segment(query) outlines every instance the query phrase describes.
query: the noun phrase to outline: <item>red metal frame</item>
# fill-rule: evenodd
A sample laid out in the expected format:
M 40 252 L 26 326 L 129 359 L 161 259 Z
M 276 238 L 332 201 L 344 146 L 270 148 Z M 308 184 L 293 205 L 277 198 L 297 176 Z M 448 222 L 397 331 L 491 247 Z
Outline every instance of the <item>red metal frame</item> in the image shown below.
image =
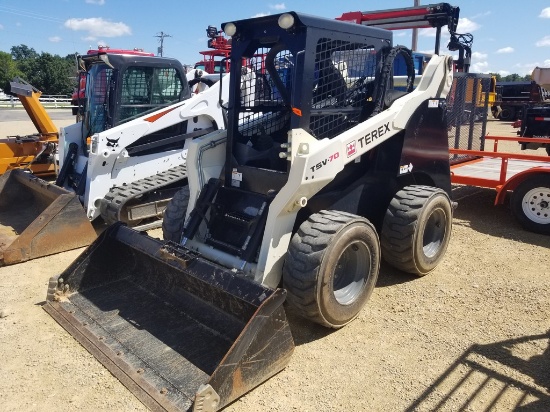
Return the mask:
M 549 139 L 495 136 L 487 135 L 484 140 L 494 140 L 493 151 L 483 151 L 459 149 L 449 149 L 451 154 L 467 155 L 475 158 L 451 166 L 451 183 L 490 188 L 496 189 L 497 194 L 495 200 L 495 204 L 503 204 L 507 192 L 513 190 L 522 182 L 535 174 L 546 173 L 550 173 L 550 156 L 513 153 L 503 152 L 498 152 L 498 141 L 528 142 L 549 144 Z M 482 162 L 485 158 L 500 158 L 500 170 L 498 179 L 492 179 L 460 175 L 456 173 L 457 170 L 473 164 Z M 516 160 L 533 161 L 532 167 L 507 178 L 508 168 L 509 163 L 511 159 Z

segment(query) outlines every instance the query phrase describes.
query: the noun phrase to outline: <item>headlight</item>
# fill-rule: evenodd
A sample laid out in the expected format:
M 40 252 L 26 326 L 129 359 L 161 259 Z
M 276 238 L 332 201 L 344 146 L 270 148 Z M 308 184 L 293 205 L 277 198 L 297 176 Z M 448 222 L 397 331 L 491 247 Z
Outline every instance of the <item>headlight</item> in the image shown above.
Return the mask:
M 235 24 L 231 23 L 227 23 L 224 27 L 224 31 L 226 35 L 231 37 L 235 35 L 236 31 L 236 27 Z
M 294 24 L 295 23 L 294 18 L 294 16 L 288 13 L 283 13 L 278 19 L 278 25 L 283 29 L 287 30 L 291 28 Z

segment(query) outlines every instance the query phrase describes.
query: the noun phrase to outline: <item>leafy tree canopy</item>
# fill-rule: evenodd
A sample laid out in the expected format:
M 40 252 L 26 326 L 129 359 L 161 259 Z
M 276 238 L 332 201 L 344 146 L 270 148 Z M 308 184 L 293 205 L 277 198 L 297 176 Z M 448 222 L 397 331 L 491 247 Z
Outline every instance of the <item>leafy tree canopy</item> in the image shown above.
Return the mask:
M 70 95 L 73 91 L 76 84 L 77 71 L 73 54 L 63 57 L 44 52 L 39 53 L 26 45 L 23 44 L 11 47 L 11 53 L 0 52 L 0 87 L 9 93 L 9 83 L 14 77 L 18 76 L 30 83 L 44 94 L 49 95 Z

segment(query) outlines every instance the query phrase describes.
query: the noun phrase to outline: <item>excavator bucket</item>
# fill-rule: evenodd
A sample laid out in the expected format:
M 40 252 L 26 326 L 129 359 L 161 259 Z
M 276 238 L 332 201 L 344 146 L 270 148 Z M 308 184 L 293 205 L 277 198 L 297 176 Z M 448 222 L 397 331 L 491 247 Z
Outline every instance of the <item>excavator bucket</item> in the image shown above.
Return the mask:
M 0 178 L 0 265 L 9 265 L 89 245 L 97 236 L 96 232 L 89 221 L 77 196 L 73 193 L 45 181 L 19 169 L 14 169 L 3 174 Z
M 161 241 L 116 222 L 99 236 L 63 274 L 51 279 L 44 309 L 104 365 L 151 410 L 184 411 L 214 411 L 223 407 L 283 369 L 290 360 L 294 344 L 283 306 L 285 290 L 267 288 L 213 263 L 175 243 Z

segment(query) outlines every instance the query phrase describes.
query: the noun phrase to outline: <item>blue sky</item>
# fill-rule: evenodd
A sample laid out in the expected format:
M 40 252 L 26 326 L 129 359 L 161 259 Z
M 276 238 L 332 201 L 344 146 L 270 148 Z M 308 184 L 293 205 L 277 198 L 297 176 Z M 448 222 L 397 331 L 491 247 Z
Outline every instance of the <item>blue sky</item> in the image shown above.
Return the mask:
M 99 44 L 106 44 L 113 48 L 142 48 L 156 53 L 160 40 L 155 36 L 163 32 L 172 36 L 164 38 L 164 55 L 176 58 L 185 64 L 191 64 L 200 59 L 199 51 L 206 48 L 206 29 L 208 25 L 220 26 L 222 22 L 287 11 L 296 11 L 329 18 L 340 16 L 344 12 L 410 7 L 414 4 L 413 0 L 358 1 L 348 0 L 342 2 L 302 0 L 278 2 L 241 0 L 235 1 L 202 1 L 168 0 L 156 1 L 132 0 L 0 0 L 0 51 L 9 52 L 12 46 L 24 44 L 40 52 L 46 52 L 63 56 L 77 52 L 83 53 Z M 529 74 L 535 66 L 550 67 L 550 0 L 498 1 L 463 0 L 449 3 L 461 8 L 458 32 L 470 32 L 474 35 L 472 72 L 498 72 L 504 75 L 512 73 Z M 418 51 L 433 52 L 434 38 L 432 29 L 419 32 Z M 394 44 L 411 45 L 411 34 L 409 30 L 394 33 Z M 431 2 L 421 0 L 421 6 Z M 446 50 L 446 41 L 441 50 Z

